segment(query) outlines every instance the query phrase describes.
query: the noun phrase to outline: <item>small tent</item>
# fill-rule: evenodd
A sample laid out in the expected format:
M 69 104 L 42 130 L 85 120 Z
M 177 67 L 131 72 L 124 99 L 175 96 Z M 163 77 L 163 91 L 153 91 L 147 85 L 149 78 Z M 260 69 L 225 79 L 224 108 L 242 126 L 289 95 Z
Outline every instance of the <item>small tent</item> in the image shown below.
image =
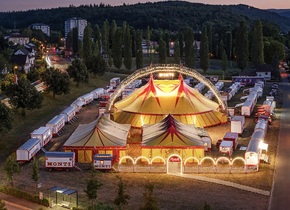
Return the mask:
M 211 140 L 207 132 L 203 129 L 181 123 L 170 115 L 169 115 L 157 124 L 151 125 L 144 125 L 142 132 L 142 155 L 152 159 L 156 156 L 160 156 L 165 158 L 172 153 L 178 154 L 185 158 L 195 156 L 198 158 L 202 158 L 204 155 L 205 146 L 207 149 L 211 144 Z
M 120 150 L 125 150 L 126 148 L 127 139 L 130 127 L 130 125 L 124 124 L 119 124 L 114 122 L 103 115 L 101 115 L 98 119 L 88 124 L 79 125 L 75 131 L 65 143 L 63 147 L 64 151 L 74 151 L 76 154 L 76 162 L 93 162 L 93 154 L 110 154 L 113 156 L 113 160 L 118 160 L 120 155 Z

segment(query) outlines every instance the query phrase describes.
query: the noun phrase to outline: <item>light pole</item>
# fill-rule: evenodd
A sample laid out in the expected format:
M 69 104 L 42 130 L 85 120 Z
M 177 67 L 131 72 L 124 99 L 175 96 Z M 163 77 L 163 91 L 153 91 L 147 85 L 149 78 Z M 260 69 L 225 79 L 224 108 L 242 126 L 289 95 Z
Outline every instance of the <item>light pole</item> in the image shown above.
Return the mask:
M 17 78 L 16 71 L 18 67 L 16 66 L 15 65 L 13 69 L 14 71 L 14 83 L 17 84 Z

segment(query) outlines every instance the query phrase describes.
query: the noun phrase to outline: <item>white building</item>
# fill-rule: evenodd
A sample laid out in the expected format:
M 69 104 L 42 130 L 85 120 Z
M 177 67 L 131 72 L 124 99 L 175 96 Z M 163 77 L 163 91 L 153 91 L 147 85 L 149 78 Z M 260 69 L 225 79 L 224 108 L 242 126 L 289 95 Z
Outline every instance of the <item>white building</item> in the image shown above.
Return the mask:
M 81 41 L 83 39 L 84 31 L 84 30 L 87 25 L 87 20 L 81 18 L 75 17 L 68 19 L 65 21 L 65 37 L 67 38 L 68 33 L 74 29 L 72 28 L 77 28 L 78 30 L 78 37 Z
M 36 30 L 40 30 L 45 34 L 48 36 L 50 36 L 50 27 L 48 25 L 41 23 L 36 23 L 31 25 L 31 29 Z

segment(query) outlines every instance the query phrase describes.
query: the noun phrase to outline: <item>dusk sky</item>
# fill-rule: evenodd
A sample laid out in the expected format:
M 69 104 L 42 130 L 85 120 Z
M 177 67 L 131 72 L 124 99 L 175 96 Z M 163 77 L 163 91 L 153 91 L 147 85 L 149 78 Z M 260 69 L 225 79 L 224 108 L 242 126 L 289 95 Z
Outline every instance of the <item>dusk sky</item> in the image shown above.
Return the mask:
M 78 6 L 82 4 L 84 5 L 89 4 L 99 4 L 102 2 L 106 4 L 115 5 L 122 5 L 123 3 L 130 4 L 150 2 L 155 2 L 157 1 L 141 0 L 0 0 L 0 11 L 23 11 L 33 9 L 37 9 L 42 8 L 42 9 L 62 7 L 66 7 L 70 5 Z M 188 0 L 188 2 L 192 2 L 208 4 L 218 4 L 222 5 L 235 4 L 244 4 L 252 6 L 257 8 L 264 9 L 276 8 L 277 9 L 290 9 L 290 0 L 278 0 L 274 1 L 274 0 L 269 1 L 257 0 Z

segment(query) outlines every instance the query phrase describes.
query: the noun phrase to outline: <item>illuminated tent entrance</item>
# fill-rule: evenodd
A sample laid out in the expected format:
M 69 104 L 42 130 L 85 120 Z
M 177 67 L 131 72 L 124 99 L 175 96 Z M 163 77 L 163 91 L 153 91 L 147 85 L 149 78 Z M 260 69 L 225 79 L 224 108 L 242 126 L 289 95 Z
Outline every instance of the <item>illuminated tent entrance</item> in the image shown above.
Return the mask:
M 62 149 L 67 152 L 72 151 L 76 153 L 76 162 L 85 163 L 89 163 L 93 162 L 93 156 L 96 154 L 111 154 L 113 157 L 113 162 L 119 160 L 121 153 L 125 153 L 126 146 L 130 125 L 116 123 L 106 117 L 103 115 L 96 120 L 88 124 L 83 124 L 79 125 L 75 131 L 65 143 Z
M 209 136 L 205 130 L 184 124 L 180 122 L 170 115 L 169 115 L 157 124 L 151 125 L 144 125 L 142 133 L 142 156 L 153 159 L 155 157 L 161 157 L 165 159 L 172 154 L 177 154 L 184 159 L 191 157 L 195 157 L 200 159 L 204 157 L 205 146 L 207 147 L 211 144 L 211 140 Z M 156 159 L 156 162 L 161 161 L 161 159 Z M 193 161 L 193 159 L 190 160 Z
M 227 122 L 227 116 L 219 110 L 219 104 L 203 96 L 198 90 L 187 85 L 183 80 L 182 76 L 180 75 L 178 80 L 153 80 L 152 74 L 147 84 L 140 88 L 135 90 L 131 95 L 122 100 L 115 103 L 114 106 L 114 112 L 112 115 L 115 122 L 123 124 L 131 124 L 132 127 L 139 128 L 146 124 L 154 124 L 161 121 L 163 119 L 169 114 L 182 123 L 187 124 L 194 125 L 198 127 L 207 127 Z

